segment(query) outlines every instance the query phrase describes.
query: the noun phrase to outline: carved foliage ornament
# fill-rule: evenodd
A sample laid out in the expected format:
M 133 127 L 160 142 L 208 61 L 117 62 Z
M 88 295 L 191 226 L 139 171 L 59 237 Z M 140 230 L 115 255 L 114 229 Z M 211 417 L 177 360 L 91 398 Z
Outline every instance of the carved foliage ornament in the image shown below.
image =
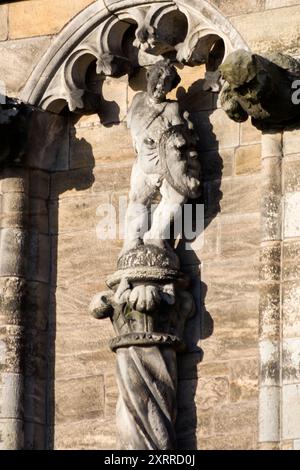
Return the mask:
M 168 56 L 173 62 L 192 65 L 208 62 L 210 53 L 215 43 L 223 40 L 225 55 L 240 47 L 247 48 L 242 39 L 227 20 L 209 3 L 203 0 L 167 1 L 160 1 L 145 2 L 141 0 L 129 1 L 110 1 L 106 7 L 102 1 L 95 2 L 84 10 L 67 25 L 57 37 L 45 56 L 34 71 L 21 95 L 22 100 L 47 110 L 58 113 L 67 105 L 70 111 L 86 113 L 97 111 L 101 105 L 99 94 L 90 89 L 86 79 L 89 67 L 95 63 L 96 71 L 104 80 L 107 75 L 117 77 L 127 74 L 132 74 L 134 70 L 142 66 L 148 66 Z M 217 82 L 219 76 L 214 69 L 208 71 L 208 87 L 214 87 L 218 91 Z

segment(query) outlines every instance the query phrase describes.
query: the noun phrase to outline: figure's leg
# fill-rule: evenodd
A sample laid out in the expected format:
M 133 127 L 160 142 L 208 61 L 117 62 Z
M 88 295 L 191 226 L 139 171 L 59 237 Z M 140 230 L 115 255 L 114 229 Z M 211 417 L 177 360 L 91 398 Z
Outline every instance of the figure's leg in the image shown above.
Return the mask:
M 162 248 L 166 247 L 163 241 L 170 238 L 170 226 L 173 220 L 181 214 L 182 207 L 186 200 L 186 198 L 180 194 L 173 188 L 170 185 L 165 179 L 160 189 L 162 198 L 154 213 L 150 230 L 145 234 L 143 239 L 145 244 L 152 244 Z
M 120 256 L 131 249 L 133 249 L 142 243 L 143 235 L 148 229 L 148 223 L 149 213 L 147 204 L 152 195 L 155 190 L 148 177 L 140 169 L 136 163 L 135 163 L 132 170 L 131 181 L 131 188 L 129 196 L 129 204 L 126 212 L 125 223 L 124 244 Z

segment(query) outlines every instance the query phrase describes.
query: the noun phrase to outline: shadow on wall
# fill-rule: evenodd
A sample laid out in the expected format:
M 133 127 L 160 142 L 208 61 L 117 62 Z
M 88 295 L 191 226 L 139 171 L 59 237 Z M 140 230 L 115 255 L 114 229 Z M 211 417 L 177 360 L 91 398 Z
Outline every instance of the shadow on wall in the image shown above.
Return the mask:
M 85 139 L 76 139 L 81 149 L 85 164 L 81 171 L 73 171 L 68 170 L 64 171 L 57 176 L 59 179 L 59 184 L 52 185 L 52 192 L 50 193 L 51 215 L 51 225 L 50 229 L 53 234 L 51 237 L 51 253 L 50 257 L 51 267 L 51 275 L 50 296 L 48 320 L 49 329 L 48 334 L 48 367 L 47 394 L 46 414 L 47 418 L 46 443 L 46 449 L 55 449 L 55 360 L 56 352 L 55 348 L 56 338 L 56 298 L 57 276 L 58 241 L 59 225 L 59 198 L 62 193 L 74 189 L 77 191 L 83 191 L 91 187 L 94 182 L 93 170 L 95 163 L 92 147 Z M 75 128 L 71 117 L 68 117 L 68 134 L 75 133 Z M 54 174 L 51 178 L 55 178 Z
M 76 124 L 81 116 L 71 115 L 65 108 L 61 113 L 66 122 L 68 136 L 67 145 L 63 150 L 65 154 L 62 161 L 56 160 L 50 169 L 52 174 L 51 178 L 52 184 L 50 193 L 49 208 L 51 204 L 50 228 L 51 238 L 51 252 L 50 256 L 51 268 L 50 302 L 49 302 L 48 325 L 49 325 L 47 354 L 48 360 L 48 369 L 46 415 L 47 430 L 46 433 L 46 449 L 54 449 L 55 445 L 55 407 L 56 403 L 55 390 L 55 365 L 56 319 L 57 315 L 56 306 L 57 270 L 58 244 L 59 222 L 59 201 L 60 195 L 69 190 L 83 191 L 91 188 L 95 180 L 93 173 L 95 162 L 92 145 L 83 138 L 78 139 L 76 136 Z M 112 126 L 120 121 L 120 109 L 118 105 L 115 101 L 107 101 L 101 96 L 99 106 L 99 121 L 106 127 Z M 69 153 L 70 155 L 70 136 L 73 136 L 72 146 L 78 145 L 80 149 L 80 161 L 77 161 L 76 169 L 70 168 Z M 103 86 L 103 83 L 91 78 L 89 81 L 89 88 L 95 91 Z M 92 69 L 91 77 L 95 76 Z
M 177 252 L 180 258 L 183 271 L 190 275 L 191 281 L 191 287 L 196 303 L 197 311 L 195 317 L 189 320 L 186 327 L 186 337 L 187 351 L 178 357 L 178 410 L 177 425 L 178 449 L 197 449 L 197 426 L 199 430 L 197 413 L 197 389 L 199 374 L 199 366 L 206 353 L 198 346 L 199 341 L 209 338 L 214 332 L 214 322 L 210 312 L 206 310 L 205 301 L 208 287 L 201 279 L 201 263 L 200 254 L 193 250 L 186 250 L 186 239 L 182 238 L 177 248 Z M 204 80 L 197 80 L 187 91 L 182 88 L 177 89 L 177 98 L 182 109 L 189 111 L 191 120 L 199 138 L 198 151 L 201 159 L 203 192 L 199 200 L 188 201 L 193 207 L 194 240 L 204 237 L 203 252 L 208 248 L 205 242 L 205 230 L 219 213 L 222 194 L 220 190 L 223 166 L 223 162 L 218 150 L 218 141 L 213 131 L 210 116 L 216 108 L 216 95 L 210 92 L 203 91 Z M 204 204 L 204 227 L 197 223 L 196 204 Z M 198 394 L 201 398 L 201 389 Z
M 69 155 L 70 149 L 69 138 L 63 146 L 62 133 L 73 134 L 76 142 L 76 120 L 67 113 L 59 117 L 60 123 L 58 129 L 51 119 L 45 124 L 47 113 L 43 113 L 39 121 L 34 123 L 32 132 L 39 137 L 30 141 L 37 141 L 37 146 L 30 149 L 31 158 L 28 162 L 29 166 L 43 170 L 51 176 L 51 193 L 47 202 L 51 212 L 49 232 L 51 243 L 50 260 L 51 268 L 48 309 L 48 326 L 46 362 L 48 368 L 46 384 L 43 392 L 46 396 L 46 449 L 53 449 L 55 441 L 55 368 L 56 315 L 56 304 L 59 200 L 61 194 L 72 189 L 80 191 L 90 188 L 94 182 L 93 170 L 95 163 L 92 146 L 84 139 L 77 139 L 77 143 L 80 147 L 80 161 L 76 171 L 70 169 Z M 177 250 L 182 262 L 182 269 L 191 276 L 191 287 L 195 297 L 197 306 L 197 315 L 188 322 L 186 330 L 187 352 L 179 357 L 178 364 L 179 385 L 178 390 L 178 400 L 179 406 L 177 423 L 178 445 L 179 449 L 195 449 L 197 445 L 197 419 L 196 396 L 198 375 L 198 364 L 202 361 L 204 353 L 198 346 L 199 340 L 207 338 L 213 334 L 213 320 L 205 305 L 207 286 L 201 280 L 201 262 L 196 251 L 185 251 L 185 240 L 182 240 Z M 182 88 L 177 89 L 177 98 L 183 110 L 188 110 L 199 137 L 199 152 L 201 156 L 203 175 L 203 195 L 198 201 L 191 201 L 194 207 L 198 204 L 205 204 L 205 230 L 220 211 L 220 202 L 222 195 L 220 189 L 223 163 L 218 151 L 218 142 L 212 128 L 209 115 L 215 110 L 213 93 L 203 92 L 203 80 L 198 80 L 186 91 Z M 99 116 L 101 124 L 108 127 L 120 121 L 119 108 L 115 102 L 106 101 Z M 199 237 L 202 233 L 198 232 L 195 236 Z

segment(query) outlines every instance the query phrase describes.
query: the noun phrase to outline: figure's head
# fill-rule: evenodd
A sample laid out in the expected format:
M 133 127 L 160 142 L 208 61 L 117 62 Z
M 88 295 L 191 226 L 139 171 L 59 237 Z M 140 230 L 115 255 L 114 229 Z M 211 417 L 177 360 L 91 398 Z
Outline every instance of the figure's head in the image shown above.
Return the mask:
M 175 67 L 171 64 L 169 60 L 162 60 L 153 65 L 147 73 L 147 80 L 148 84 L 147 89 L 148 93 L 155 101 L 160 102 L 165 100 L 167 94 L 172 90 L 177 87 L 181 80 L 177 72 Z
M 219 68 L 220 71 L 223 78 L 230 84 L 232 88 L 237 88 L 247 83 L 251 82 L 257 73 L 257 67 L 256 63 L 255 56 L 248 51 L 241 49 L 228 55 L 228 56 L 224 62 Z

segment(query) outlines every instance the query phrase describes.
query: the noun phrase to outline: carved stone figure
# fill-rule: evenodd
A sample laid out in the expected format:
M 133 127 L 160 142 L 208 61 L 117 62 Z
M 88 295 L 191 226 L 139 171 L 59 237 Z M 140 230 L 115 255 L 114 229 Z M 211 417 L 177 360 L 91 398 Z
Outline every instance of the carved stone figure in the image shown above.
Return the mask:
M 200 165 L 196 149 L 196 138 L 187 115 L 182 116 L 177 102 L 167 100 L 166 96 L 179 82 L 178 74 L 168 61 L 160 61 L 149 70 L 147 77 L 147 92 L 136 94 L 128 115 L 128 126 L 130 127 L 137 156 L 132 172 L 131 181 L 130 202 L 126 217 L 126 235 L 123 249 L 118 261 L 118 270 L 106 280 L 110 290 L 96 295 L 90 308 L 94 318 L 111 318 L 117 337 L 111 341 L 111 348 L 117 354 L 117 377 L 120 395 L 117 410 L 117 422 L 121 448 L 130 449 L 166 450 L 176 448 L 175 422 L 176 418 L 177 367 L 176 352 L 184 350 L 183 333 L 186 320 L 196 312 L 192 295 L 188 292 L 189 280 L 180 271 L 180 261 L 166 238 L 166 233 L 174 217 L 188 198 L 198 197 L 200 189 Z M 161 199 L 154 213 L 149 231 L 147 225 L 151 202 L 159 195 Z
M 127 122 L 131 132 L 135 149 L 137 154 L 137 158 L 132 170 L 130 200 L 126 218 L 125 240 L 123 253 L 143 243 L 165 247 L 163 239 L 170 223 L 187 199 L 199 196 L 200 183 L 199 178 L 200 169 L 198 157 L 196 150 L 196 139 L 187 114 L 181 117 L 178 102 L 165 99 L 167 94 L 178 85 L 180 79 L 174 67 L 167 61 L 161 61 L 151 67 L 147 75 L 148 83 L 147 92 L 139 93 L 135 96 L 127 117 Z M 143 233 L 144 228 L 147 227 L 149 205 L 160 192 L 161 200 L 154 214 L 150 230 Z M 146 209 L 141 211 L 141 206 Z
M 300 62 L 289 56 L 279 53 L 273 54 L 267 57 L 262 57 L 244 50 L 237 50 L 229 55 L 220 67 L 221 74 L 225 82 L 221 94 L 221 104 L 229 117 L 237 122 L 244 122 L 251 116 L 253 125 L 260 129 L 280 129 L 298 122 L 300 118 L 300 106 L 292 99 L 295 92 L 294 82 L 300 79 Z

